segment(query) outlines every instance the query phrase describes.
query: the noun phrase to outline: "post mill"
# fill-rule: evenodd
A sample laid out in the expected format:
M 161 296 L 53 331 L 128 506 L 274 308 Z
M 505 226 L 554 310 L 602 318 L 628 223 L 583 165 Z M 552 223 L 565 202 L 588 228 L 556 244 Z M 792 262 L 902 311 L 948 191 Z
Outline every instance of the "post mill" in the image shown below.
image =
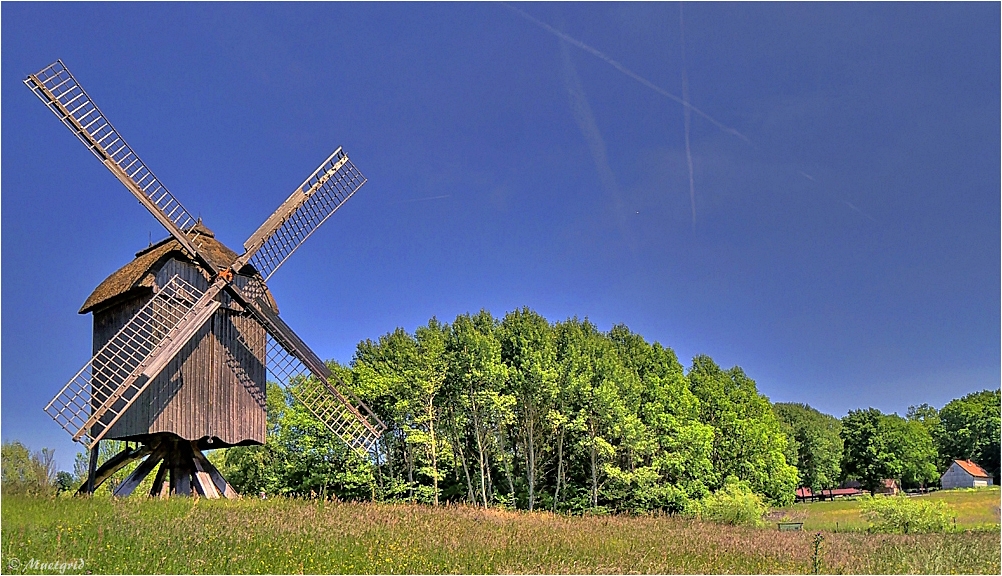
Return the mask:
M 238 496 L 202 450 L 265 443 L 267 381 L 277 381 L 347 445 L 365 457 L 370 457 L 385 426 L 283 321 L 266 282 L 296 249 L 367 181 L 340 147 L 333 152 L 246 241 L 240 255 L 218 242 L 213 232 L 183 207 L 124 140 L 60 60 L 25 78 L 24 82 L 116 178 L 132 193 L 169 232 L 168 238 L 138 252 L 133 260 L 104 280 L 87 299 L 79 312 L 93 314 L 93 356 L 44 408 L 50 416 L 90 451 L 89 475 L 80 492 L 92 493 L 98 485 L 129 463 L 142 460 L 113 493 L 127 497 L 155 470 L 150 496 L 198 494 L 210 498 Z M 104 439 L 126 440 L 126 448 L 97 467 L 98 443 Z

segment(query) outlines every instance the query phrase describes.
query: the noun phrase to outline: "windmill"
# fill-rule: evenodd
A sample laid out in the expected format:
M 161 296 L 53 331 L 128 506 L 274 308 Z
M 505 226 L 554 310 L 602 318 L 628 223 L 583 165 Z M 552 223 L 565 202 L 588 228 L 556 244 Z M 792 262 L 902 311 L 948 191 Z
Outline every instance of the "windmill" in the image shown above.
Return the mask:
M 91 453 L 88 480 L 79 490 L 86 494 L 128 463 L 143 459 L 113 494 L 127 497 L 156 469 L 150 496 L 198 494 L 210 498 L 238 496 L 201 450 L 264 443 L 266 431 L 266 381 L 277 381 L 350 448 L 364 457 L 372 456 L 385 426 L 281 319 L 266 282 L 297 248 L 367 181 L 340 147 L 331 154 L 246 241 L 239 255 L 216 240 L 213 233 L 181 205 L 112 126 L 60 59 L 23 81 L 169 232 L 170 237 L 137 253 L 136 258 L 99 284 L 79 312 L 94 314 L 93 356 L 47 405 L 44 410 Z M 104 439 L 124 440 L 126 448 L 97 468 L 98 443 Z

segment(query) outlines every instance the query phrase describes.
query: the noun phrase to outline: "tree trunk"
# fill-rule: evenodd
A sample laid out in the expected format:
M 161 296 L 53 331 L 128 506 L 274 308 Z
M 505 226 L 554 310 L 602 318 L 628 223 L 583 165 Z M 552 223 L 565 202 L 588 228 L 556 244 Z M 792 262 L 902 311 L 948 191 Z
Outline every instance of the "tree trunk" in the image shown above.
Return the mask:
M 485 510 L 488 506 L 485 468 L 485 454 L 482 437 L 483 432 L 481 427 L 478 408 L 471 380 L 470 393 L 470 400 L 472 408 L 472 414 L 474 422 L 474 434 L 477 444 L 479 460 L 480 486 L 482 501 Z
M 476 503 L 476 500 L 473 489 L 470 475 L 468 469 L 466 460 L 463 452 L 461 443 L 459 442 L 455 432 L 452 433 L 453 441 L 459 453 L 459 458 L 461 462 L 468 490 L 468 498 L 471 503 Z
M 512 505 L 517 505 L 516 496 L 511 468 L 511 459 L 505 456 L 513 456 L 513 454 L 505 454 L 507 451 L 507 444 L 505 440 L 506 435 L 502 432 L 499 436 L 502 445 L 501 447 L 504 460 L 503 462 L 505 475 L 508 483 L 512 501 Z
M 527 422 L 526 448 L 527 468 L 526 472 L 528 485 L 528 509 L 530 512 L 534 510 L 535 488 L 535 459 L 533 419 L 530 413 Z
M 591 464 L 591 474 L 592 492 L 591 499 L 592 507 L 597 507 L 597 496 L 598 492 L 597 475 L 597 462 L 596 439 L 596 433 L 594 421 L 590 421 L 591 444 L 590 450 Z
M 475 414 L 474 418 L 475 422 L 475 436 L 477 444 L 479 459 L 480 486 L 482 501 L 485 510 L 488 506 L 487 499 L 487 493 L 485 452 L 481 435 L 481 431 L 479 427 L 478 419 Z
M 489 502 L 494 499 L 494 480 L 491 476 L 491 456 L 488 454 L 484 454 L 484 471 L 487 477 L 487 492 L 484 496 L 484 508 L 487 508 Z
M 439 502 L 438 475 L 436 446 L 433 409 L 433 396 L 429 398 L 428 407 L 429 431 L 430 429 L 431 442 L 430 446 L 432 463 L 433 475 L 434 505 L 438 506 Z
M 558 441 L 558 465 L 556 475 L 554 498 L 552 507 L 552 511 L 556 512 L 559 499 L 559 494 L 562 476 L 563 476 L 562 451 L 565 430 L 562 425 Z
M 414 477 L 413 473 L 414 469 L 413 455 L 411 445 L 407 442 L 404 454 L 408 470 L 409 500 L 414 501 Z

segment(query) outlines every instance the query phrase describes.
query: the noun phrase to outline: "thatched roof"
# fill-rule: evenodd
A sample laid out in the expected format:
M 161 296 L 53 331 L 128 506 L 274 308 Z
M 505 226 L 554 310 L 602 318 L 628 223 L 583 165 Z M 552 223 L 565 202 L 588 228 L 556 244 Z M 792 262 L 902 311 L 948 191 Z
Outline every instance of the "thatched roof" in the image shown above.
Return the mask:
M 78 313 L 84 314 L 133 296 L 145 291 L 152 291 L 156 274 L 169 259 L 175 258 L 191 262 L 192 261 L 183 250 L 179 242 L 171 236 L 136 253 L 136 258 L 112 274 L 99 284 L 83 304 Z M 216 239 L 214 233 L 199 221 L 194 228 L 199 246 L 199 250 L 218 271 L 230 266 L 239 256 Z M 246 275 L 259 275 L 252 267 L 247 265 L 240 272 Z M 277 310 L 271 295 L 267 292 L 267 301 Z

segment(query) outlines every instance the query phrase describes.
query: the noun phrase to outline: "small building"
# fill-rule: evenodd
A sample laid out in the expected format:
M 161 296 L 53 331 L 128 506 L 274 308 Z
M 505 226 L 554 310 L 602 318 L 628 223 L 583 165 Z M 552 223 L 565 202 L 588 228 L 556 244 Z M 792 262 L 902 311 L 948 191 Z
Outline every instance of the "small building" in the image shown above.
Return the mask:
M 964 487 L 983 487 L 993 485 L 993 478 L 980 466 L 969 460 L 963 460 L 955 459 L 946 471 L 941 478 L 941 485 L 943 489 L 959 488 Z
M 845 497 L 855 497 L 861 495 L 862 491 L 857 487 L 843 487 L 831 489 L 823 489 L 817 492 L 813 492 L 811 488 L 805 487 L 801 487 L 796 490 L 795 495 L 795 501 L 800 502 L 832 500 Z
M 900 491 L 900 487 L 896 479 L 883 479 L 875 492 L 878 494 L 889 495 L 897 495 Z
M 846 487 L 848 488 L 838 488 L 826 491 L 828 497 L 833 500 L 836 498 L 847 497 L 854 497 L 862 495 L 862 491 L 858 488 Z

